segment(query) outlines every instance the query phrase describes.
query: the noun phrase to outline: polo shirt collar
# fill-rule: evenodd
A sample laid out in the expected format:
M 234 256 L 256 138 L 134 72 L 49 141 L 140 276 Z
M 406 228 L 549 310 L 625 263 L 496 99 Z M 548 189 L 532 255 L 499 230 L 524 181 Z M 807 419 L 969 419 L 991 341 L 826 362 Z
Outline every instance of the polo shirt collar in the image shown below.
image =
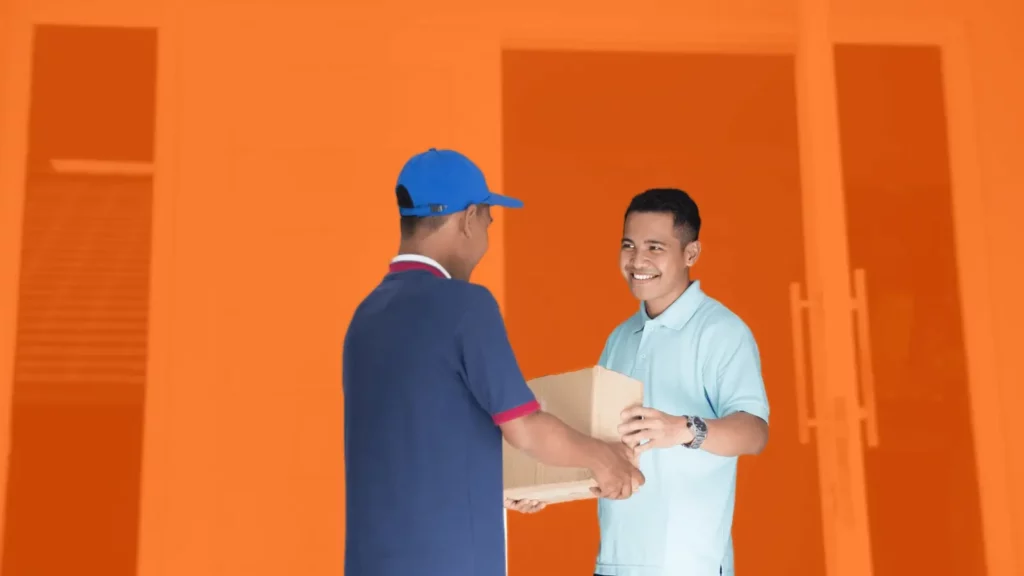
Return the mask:
M 400 254 L 391 260 L 390 267 L 390 272 L 400 272 L 412 270 L 420 270 L 430 272 L 440 277 L 451 279 L 451 276 L 445 268 L 436 261 L 429 257 L 417 254 Z
M 641 302 L 639 311 L 635 317 L 634 331 L 641 331 L 645 324 L 649 322 L 665 326 L 674 330 L 681 330 L 694 314 L 705 297 L 700 287 L 700 280 L 692 282 L 688 288 L 661 314 L 657 318 L 651 319 L 647 314 L 645 304 Z

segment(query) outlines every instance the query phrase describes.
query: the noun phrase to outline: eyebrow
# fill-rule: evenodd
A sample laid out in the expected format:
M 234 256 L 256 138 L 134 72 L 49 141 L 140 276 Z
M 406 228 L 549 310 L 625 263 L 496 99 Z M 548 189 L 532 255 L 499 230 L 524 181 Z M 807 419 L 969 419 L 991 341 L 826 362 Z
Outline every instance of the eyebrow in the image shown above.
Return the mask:
M 663 246 L 667 245 L 663 242 L 658 240 L 647 240 L 642 243 L 648 245 Z M 633 240 L 627 237 L 623 237 L 621 241 L 623 243 L 627 242 L 636 244 Z

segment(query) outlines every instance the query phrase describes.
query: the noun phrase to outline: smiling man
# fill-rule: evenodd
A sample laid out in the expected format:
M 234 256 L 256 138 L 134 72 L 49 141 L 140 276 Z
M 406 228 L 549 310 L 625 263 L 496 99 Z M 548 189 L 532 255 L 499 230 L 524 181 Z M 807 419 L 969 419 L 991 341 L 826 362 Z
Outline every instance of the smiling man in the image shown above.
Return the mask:
M 676 189 L 652 189 L 634 197 L 626 212 L 619 265 L 633 295 L 641 302 L 639 311 L 616 328 L 607 340 L 599 362 L 603 367 L 630 375 L 644 383 L 644 406 L 629 410 L 623 415 L 633 419 L 622 425 L 623 442 L 636 447 L 647 483 L 645 490 L 624 501 L 599 500 L 601 540 L 595 573 L 604 576 L 701 576 L 732 575 L 731 533 L 738 455 L 761 453 L 767 442 L 769 409 L 761 374 L 759 352 L 752 333 L 739 317 L 701 290 L 700 281 L 691 281 L 690 272 L 701 252 L 699 237 L 701 222 L 697 206 L 687 193 Z

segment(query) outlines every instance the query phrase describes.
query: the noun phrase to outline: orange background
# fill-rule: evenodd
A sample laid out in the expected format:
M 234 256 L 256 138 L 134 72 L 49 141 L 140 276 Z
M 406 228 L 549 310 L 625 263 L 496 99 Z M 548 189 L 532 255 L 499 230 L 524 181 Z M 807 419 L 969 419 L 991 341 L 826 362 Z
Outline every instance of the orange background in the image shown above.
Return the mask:
M 67 511 L 50 498 L 63 485 L 29 482 L 16 492 L 12 465 L 0 464 L 5 491 L 4 575 L 21 576 L 37 561 L 35 574 L 84 573 L 83 558 L 115 575 L 341 574 L 343 559 L 343 477 L 339 357 L 347 317 L 378 280 L 398 243 L 391 184 L 404 158 L 429 146 L 458 148 L 478 161 L 499 189 L 526 198 L 527 211 L 497 215 L 490 253 L 474 278 L 496 292 L 528 376 L 596 361 L 604 334 L 635 307 L 614 275 L 618 220 L 629 196 L 650 184 L 689 188 L 707 214 L 707 248 L 698 271 L 713 293 L 751 322 L 762 346 L 773 409 L 773 440 L 768 452 L 741 464 L 736 536 L 739 570 L 783 574 L 790 559 L 811 575 L 825 564 L 818 511 L 788 507 L 773 489 L 785 486 L 786 463 L 807 468 L 795 475 L 815 484 L 814 448 L 797 445 L 786 288 L 807 273 L 834 295 L 849 277 L 800 264 L 849 245 L 849 265 L 869 268 L 869 296 L 890 285 L 909 261 L 922 294 L 944 266 L 959 270 L 966 366 L 971 383 L 970 409 L 980 488 L 974 515 L 982 518 L 989 575 L 1024 574 L 1024 419 L 1024 360 L 1019 353 L 1024 278 L 1016 268 L 1022 246 L 1024 94 L 1018 63 L 1024 54 L 1024 5 L 1011 1 L 832 1 L 832 14 L 820 19 L 794 2 L 760 0 L 729 4 L 662 2 L 631 9 L 621 2 L 412 3 L 248 2 L 5 0 L 0 10 L 0 446 L 36 457 L 36 474 L 120 470 L 137 481 L 123 490 L 107 482 L 77 493 L 79 520 L 115 509 L 140 520 L 115 547 L 104 548 L 102 532 L 47 530 L 47 524 L 13 524 L 12 517 L 59 520 Z M 53 454 L 77 454 L 73 420 L 51 415 L 29 445 L 19 445 L 15 375 L 23 252 L 32 240 L 27 231 L 31 23 L 154 26 L 160 28 L 149 285 L 136 296 L 149 298 L 144 393 L 116 397 L 128 423 L 105 436 L 95 458 L 53 462 Z M 827 28 L 837 42 L 889 44 L 953 38 L 947 78 L 950 178 L 931 182 L 935 150 L 920 151 L 930 161 L 889 166 L 863 145 L 881 137 L 867 128 L 858 133 L 861 154 L 843 131 L 844 175 L 823 157 L 795 158 L 797 137 L 840 143 L 826 111 L 798 107 L 787 120 L 760 112 L 786 108 L 785 58 L 767 68 L 738 62 L 744 74 L 765 74 L 764 97 L 731 128 L 767 138 L 744 150 L 697 115 L 663 118 L 658 111 L 714 105 L 743 87 L 738 77 L 709 69 L 702 76 L 736 88 L 707 93 L 658 74 L 666 68 L 694 74 L 695 60 L 652 53 L 798 53 L 822 69 L 814 40 Z M 592 504 L 576 504 L 509 521 L 512 575 L 583 574 L 592 567 L 596 533 Z M 896 171 L 902 183 L 957 190 L 950 200 L 894 210 L 876 226 L 906 228 L 889 243 L 852 242 L 877 237 L 857 214 L 886 211 L 885 203 L 847 204 L 848 231 L 832 230 L 817 215 L 844 208 L 813 202 L 796 190 L 836 184 L 855 190 L 857 159 L 867 171 Z M 598 101 L 622 106 L 622 115 L 592 123 L 599 113 L 574 107 L 572 65 Z M 934 238 L 928 217 L 956 221 L 941 250 L 921 245 L 915 259 L 892 256 L 915 237 Z M 902 531 L 872 543 L 889 567 L 908 561 L 885 541 L 915 538 L 913 515 Z M 939 415 L 921 441 L 946 444 L 963 429 Z M 649 54 L 632 65 L 623 55 L 573 58 L 551 50 Z M 825 353 L 838 353 L 842 323 L 823 336 Z M 770 175 L 773 203 L 751 191 Z M 796 116 L 806 113 L 818 126 L 797 133 Z M 808 91 L 828 95 L 827 79 L 813 77 Z M 868 493 L 893 477 L 873 478 L 866 462 Z M 817 495 L 788 486 L 792 494 L 813 506 Z M 839 116 L 858 113 L 843 101 L 841 64 Z M 841 548 L 857 549 L 856 536 L 840 533 Z M 47 517 L 20 502 L 52 504 Z M 109 506 L 88 507 L 90 497 L 110 497 Z M 881 411 L 883 443 L 893 438 Z M 801 175 L 797 160 L 817 167 Z M 875 354 L 880 376 L 887 361 Z M 887 317 L 873 308 L 876 326 Z M 941 466 L 927 473 L 948 477 Z

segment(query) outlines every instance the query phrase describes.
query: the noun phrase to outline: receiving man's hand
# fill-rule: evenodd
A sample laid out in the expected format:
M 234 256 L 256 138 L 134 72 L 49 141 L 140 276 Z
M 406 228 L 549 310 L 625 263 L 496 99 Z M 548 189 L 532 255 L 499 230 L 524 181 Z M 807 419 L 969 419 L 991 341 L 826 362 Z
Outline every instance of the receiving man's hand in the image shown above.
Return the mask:
M 692 430 L 688 426 L 688 418 L 679 416 L 673 416 L 657 410 L 640 406 L 636 406 L 625 410 L 622 414 L 624 422 L 618 429 L 624 444 L 634 449 L 637 456 L 653 448 L 665 448 L 677 446 L 691 442 L 693 438 Z
M 528 499 L 514 500 L 505 497 L 504 506 L 507 509 L 527 514 L 539 512 L 546 506 L 546 503 Z

